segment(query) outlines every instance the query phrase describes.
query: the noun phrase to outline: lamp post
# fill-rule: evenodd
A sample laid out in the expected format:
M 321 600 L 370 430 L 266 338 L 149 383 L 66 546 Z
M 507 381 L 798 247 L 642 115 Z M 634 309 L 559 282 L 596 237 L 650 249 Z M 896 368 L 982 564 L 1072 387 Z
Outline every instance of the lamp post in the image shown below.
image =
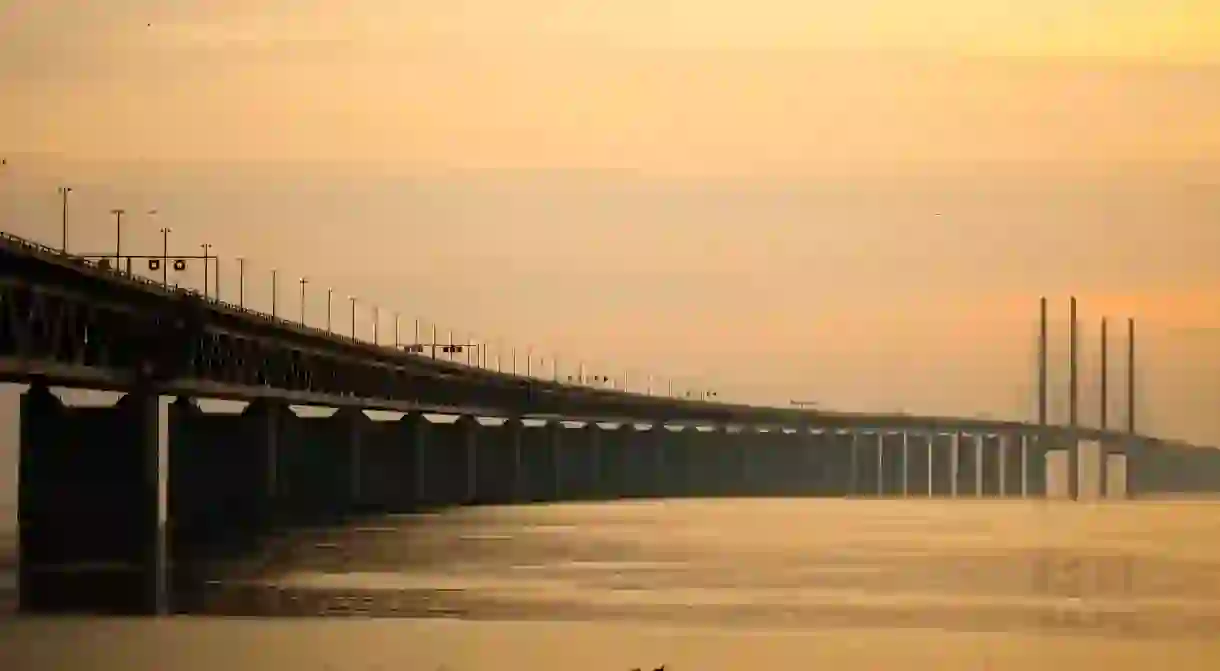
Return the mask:
M 121 233 L 122 217 L 125 213 L 125 209 L 114 209 L 110 212 L 115 215 L 116 221 L 116 239 L 115 262 L 115 270 L 120 271 L 121 247 Z
M 327 333 L 333 332 L 332 327 L 332 320 L 333 288 L 328 288 L 327 291 L 326 324 Z
M 373 341 L 374 345 L 379 345 L 379 308 L 376 304 L 372 306 L 373 316 Z
M 273 268 L 271 271 L 271 294 L 272 292 L 271 301 L 271 315 L 273 319 L 277 318 L 277 296 L 278 292 L 277 290 L 278 270 Z
M 245 260 L 242 256 L 237 258 L 239 269 L 239 294 L 238 298 L 239 302 L 238 307 L 244 309 L 244 274 L 245 276 L 244 267 Z
M 351 338 L 354 342 L 356 339 L 356 309 L 357 297 L 353 295 L 349 295 L 349 299 L 351 303 Z
M 301 277 L 299 281 L 301 286 L 300 295 L 300 322 L 303 327 L 306 322 L 306 286 L 309 281 L 307 277 Z
M 399 313 L 395 312 L 393 313 L 394 329 L 394 346 L 397 350 L 400 344 L 399 328 L 400 324 L 400 317 Z
M 162 227 L 160 231 L 163 237 L 163 249 L 162 264 L 163 286 L 168 286 L 168 235 L 172 230 L 168 227 Z
M 203 251 L 204 272 L 203 285 L 203 293 L 205 298 L 209 296 L 209 252 L 211 245 L 207 243 L 204 243 L 200 245 Z
M 68 242 L 68 196 L 73 188 L 66 186 L 61 186 L 59 189 L 62 201 L 62 228 L 61 251 L 67 254 Z

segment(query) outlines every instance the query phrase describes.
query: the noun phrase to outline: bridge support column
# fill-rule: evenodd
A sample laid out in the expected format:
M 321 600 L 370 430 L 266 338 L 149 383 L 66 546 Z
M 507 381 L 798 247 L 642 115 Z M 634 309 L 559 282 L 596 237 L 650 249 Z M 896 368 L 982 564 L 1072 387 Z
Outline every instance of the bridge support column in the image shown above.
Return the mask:
M 999 436 L 1000 446 L 1001 489 L 1000 494 L 1005 497 L 1018 497 L 1023 496 L 1023 487 L 1025 466 L 1024 457 L 1024 451 L 1020 443 L 1020 437 L 1012 433 L 1004 433 Z
M 911 448 L 908 432 L 904 431 L 901 433 L 902 473 L 901 493 L 904 498 L 910 495 Z
M 1041 433 L 1034 433 L 1027 436 L 1025 441 L 1026 451 L 1026 487 L 1027 495 L 1034 498 L 1045 498 L 1048 493 L 1048 437 Z
M 622 468 L 621 485 L 621 495 L 626 498 L 644 498 L 649 495 L 653 458 L 652 452 L 646 444 L 647 433 L 642 431 L 634 424 L 629 422 L 622 425 L 619 429 L 622 450 L 621 459 Z
M 931 494 L 931 438 L 928 434 L 918 433 L 914 434 L 904 433 L 906 460 L 906 484 L 905 495 L 923 497 Z
M 820 473 L 818 485 L 818 494 L 823 496 L 838 497 L 847 496 L 850 476 L 850 456 L 848 452 L 849 446 L 833 429 L 825 428 L 812 434 L 812 448 L 819 455 Z
M 849 466 L 849 475 L 847 491 L 847 495 L 850 497 L 858 496 L 860 491 L 860 474 L 859 441 L 857 432 L 851 430 L 848 434 Z
M 1103 442 L 1099 444 L 1098 453 L 1097 478 L 1098 476 L 1097 495 L 1100 499 L 1105 499 L 1109 497 L 1110 493 L 1108 485 L 1109 467 L 1109 459 L 1110 451 L 1107 444 Z
M 804 472 L 796 490 L 797 495 L 806 497 L 811 496 L 826 496 L 828 493 L 826 485 L 831 468 L 831 455 L 825 434 L 819 431 L 815 432 L 810 426 L 802 426 L 797 430 L 798 444 L 797 448 L 801 453 L 803 462 L 806 466 Z
M 400 431 L 404 443 L 409 446 L 411 463 L 409 488 L 411 505 L 412 509 L 417 509 L 426 504 L 427 500 L 428 479 L 431 475 L 428 470 L 430 465 L 427 456 L 428 430 L 430 423 L 421 413 L 413 412 L 405 414 L 399 421 Z
M 418 500 L 416 484 L 417 443 L 414 436 L 418 426 L 406 416 L 398 420 L 388 421 L 378 421 L 368 418 L 362 423 L 359 448 L 357 455 L 358 462 L 360 507 L 369 511 L 387 513 L 406 513 L 414 509 Z
M 981 434 L 976 438 L 979 455 L 978 462 L 978 491 L 980 496 L 996 497 L 1003 494 L 1003 443 L 1000 437 L 994 434 Z
M 168 457 L 166 534 L 170 567 L 170 583 L 176 612 L 193 612 L 208 577 L 204 571 L 211 561 L 240 556 L 255 549 L 263 534 L 285 520 L 279 497 L 282 492 L 280 444 L 284 421 L 292 413 L 285 405 L 263 401 L 252 403 L 240 414 L 203 412 L 190 398 L 178 398 L 168 407 Z
M 598 471 L 600 475 L 600 492 L 603 500 L 613 500 L 623 498 L 626 494 L 625 478 L 627 434 L 625 430 L 626 424 L 622 424 L 606 428 L 599 428 L 598 459 Z
M 476 422 L 473 417 L 461 416 L 450 422 L 434 422 L 420 415 L 418 433 L 419 459 L 417 474 L 421 504 L 426 507 L 441 507 L 471 503 L 477 495 L 474 482 L 476 429 L 472 424 Z
M 696 430 L 692 427 L 683 426 L 675 430 L 666 432 L 663 443 L 662 454 L 667 486 L 663 496 L 667 498 L 684 498 L 689 496 L 692 477 L 690 461 L 690 450 L 691 434 Z
M 253 404 L 247 409 L 259 437 L 268 436 L 264 447 L 269 459 L 274 461 L 275 503 L 276 518 L 280 522 L 309 525 L 340 520 L 355 510 L 359 501 L 361 485 L 360 451 L 363 430 L 369 419 L 356 408 L 342 408 L 329 417 L 299 417 L 287 406 L 268 404 Z M 271 440 L 272 433 L 279 434 Z
M 19 457 L 18 510 L 19 540 L 19 609 L 24 612 L 81 612 L 136 615 L 153 615 L 167 612 L 167 564 L 160 494 L 159 397 L 143 390 L 126 395 L 112 408 L 68 408 L 45 385 L 36 383 L 22 396 Z
M 707 492 L 715 496 L 734 496 L 740 491 L 737 482 L 738 469 L 731 438 L 724 426 L 716 426 L 702 436 L 706 447 L 702 452 L 709 463 L 707 473 L 710 480 L 707 484 Z
M 540 425 L 522 425 L 520 442 L 521 446 L 520 489 L 518 500 L 525 502 L 541 502 L 554 501 L 559 497 L 557 475 L 559 466 L 556 460 L 555 435 L 557 428 L 554 423 L 548 422 Z
M 479 494 L 477 476 L 478 444 L 480 424 L 475 416 L 467 415 L 461 415 L 456 423 L 459 431 L 458 442 L 454 456 L 459 460 L 458 472 L 463 484 L 458 502 L 462 504 L 472 504 L 478 501 Z
M 878 496 L 881 492 L 881 463 L 882 459 L 881 448 L 882 433 L 876 432 L 853 432 L 854 476 L 853 494 L 860 496 Z
M 564 500 L 588 500 L 597 497 L 597 426 L 590 422 L 578 427 L 567 427 L 561 423 L 556 425 L 555 433 L 556 441 L 555 445 L 559 497 Z
M 971 497 L 980 495 L 981 472 L 980 453 L 981 437 L 970 434 L 958 433 L 956 437 L 957 441 L 957 467 L 955 480 L 956 486 L 955 497 Z
M 930 447 L 930 492 L 932 496 L 952 497 L 956 491 L 955 474 L 956 455 L 955 436 L 943 433 L 934 433 L 929 435 Z
M 1147 465 L 1146 451 L 1148 447 L 1134 437 L 1129 436 L 1122 442 L 1122 451 L 1125 457 L 1123 470 L 1126 499 L 1138 499 L 1143 490 L 1143 479 Z
M 730 448 L 738 479 L 737 496 L 742 497 L 754 496 L 756 492 L 756 468 L 752 460 L 750 438 L 755 432 L 754 427 L 744 426 L 738 426 L 728 432 Z
M 1071 500 L 1080 500 L 1080 453 L 1078 441 L 1074 436 L 1067 443 L 1066 447 L 1067 453 L 1067 498 Z
M 507 447 L 511 454 L 511 476 L 508 488 L 509 492 L 508 500 L 512 503 L 519 503 L 525 500 L 522 494 L 524 481 L 523 476 L 524 463 L 523 450 L 524 425 L 520 418 L 514 417 L 509 417 L 502 426 L 502 431 L 506 438 Z
M 878 439 L 879 461 L 878 459 L 879 481 L 878 494 L 882 496 L 901 496 L 903 492 L 906 465 L 903 456 L 903 434 L 894 432 L 878 432 Z
M 475 432 L 473 467 L 475 478 L 472 500 L 478 504 L 505 504 L 517 501 L 518 479 L 520 456 L 520 420 L 509 419 L 501 424 L 484 424 L 475 420 L 471 425 Z

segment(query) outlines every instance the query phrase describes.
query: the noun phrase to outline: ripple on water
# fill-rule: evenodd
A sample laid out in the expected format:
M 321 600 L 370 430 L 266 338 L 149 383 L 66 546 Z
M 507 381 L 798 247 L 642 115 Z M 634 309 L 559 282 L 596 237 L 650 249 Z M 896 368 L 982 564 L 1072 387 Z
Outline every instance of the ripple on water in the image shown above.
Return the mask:
M 1209 507 L 1123 503 L 1112 508 L 1043 502 L 689 501 L 647 506 L 591 505 L 459 510 L 450 515 L 363 521 L 360 528 L 319 530 L 281 538 L 278 559 L 260 562 L 255 581 L 228 580 L 209 601 L 213 609 L 275 611 L 274 603 L 295 602 L 290 612 L 347 612 L 420 617 L 626 620 L 791 628 L 838 626 L 928 627 L 970 630 L 1035 629 L 1133 635 L 1220 635 L 1220 539 Z M 340 608 L 324 605 L 338 599 L 364 605 Z M 279 596 L 251 596 L 263 589 Z

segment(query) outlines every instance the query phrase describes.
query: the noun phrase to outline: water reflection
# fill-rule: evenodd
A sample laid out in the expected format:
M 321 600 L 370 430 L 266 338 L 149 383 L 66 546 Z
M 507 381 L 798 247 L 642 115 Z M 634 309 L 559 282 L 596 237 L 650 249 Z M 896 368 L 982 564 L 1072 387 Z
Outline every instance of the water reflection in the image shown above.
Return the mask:
M 298 530 L 267 541 L 258 557 L 206 569 L 207 583 L 179 595 L 178 608 L 192 612 L 305 616 L 453 617 L 488 620 L 620 620 L 760 627 L 770 629 L 824 627 L 926 627 L 970 631 L 1052 630 L 1132 636 L 1220 634 L 1220 552 L 1200 544 L 1177 523 L 1154 539 L 1155 520 L 1132 519 L 1164 516 L 1151 507 L 1119 507 L 1084 518 L 1071 506 L 1048 508 L 1046 504 L 970 502 L 687 501 L 662 504 L 617 504 L 468 509 L 442 515 L 365 520 L 342 528 Z

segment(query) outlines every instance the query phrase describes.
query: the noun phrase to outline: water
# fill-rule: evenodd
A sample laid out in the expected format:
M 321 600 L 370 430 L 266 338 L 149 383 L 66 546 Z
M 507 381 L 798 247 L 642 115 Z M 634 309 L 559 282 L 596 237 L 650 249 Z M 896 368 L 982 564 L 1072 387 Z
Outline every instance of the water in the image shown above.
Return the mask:
M 365 520 L 342 529 L 298 531 L 270 542 L 259 559 L 223 568 L 230 579 L 206 603 L 213 612 L 346 615 L 346 619 L 181 617 L 149 621 L 72 618 L 12 619 L 0 623 L 0 668 L 226 669 L 230 671 L 273 669 L 627 669 L 667 664 L 667 669 L 831 668 L 1144 668 L 1152 664 L 1211 669 L 1220 663 L 1220 502 L 1111 502 L 754 500 L 653 502 L 463 509 L 437 515 Z

